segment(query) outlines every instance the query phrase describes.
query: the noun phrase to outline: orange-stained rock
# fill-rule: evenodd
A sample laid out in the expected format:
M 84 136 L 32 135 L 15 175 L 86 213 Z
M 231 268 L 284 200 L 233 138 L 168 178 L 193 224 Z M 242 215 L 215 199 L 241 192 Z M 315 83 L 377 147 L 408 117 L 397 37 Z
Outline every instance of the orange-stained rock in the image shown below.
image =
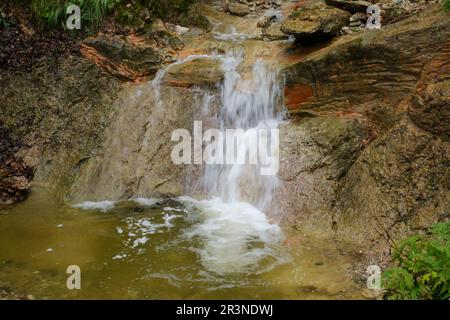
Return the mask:
M 314 93 L 312 87 L 308 85 L 302 84 L 296 84 L 292 86 L 285 88 L 285 99 L 286 107 L 291 111 L 300 109 L 301 105 L 302 104 L 310 100 Z

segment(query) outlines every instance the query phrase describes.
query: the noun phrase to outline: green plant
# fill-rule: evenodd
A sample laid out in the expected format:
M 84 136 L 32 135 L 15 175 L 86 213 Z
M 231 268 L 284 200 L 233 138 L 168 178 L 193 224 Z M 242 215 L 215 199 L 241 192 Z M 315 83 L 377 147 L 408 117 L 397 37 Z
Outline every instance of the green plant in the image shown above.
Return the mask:
M 115 1 L 109 0 L 32 0 L 32 10 L 36 17 L 50 27 L 55 27 L 61 25 L 65 28 L 65 22 L 67 18 L 67 7 L 72 4 L 80 6 L 82 23 L 90 27 L 96 26 L 102 22 L 104 18 L 113 8 Z
M 450 11 L 450 0 L 444 0 L 444 5 L 443 3 L 444 7 L 444 10 L 448 12 Z
M 435 224 L 425 235 L 417 235 L 404 240 L 398 247 L 394 247 L 394 251 L 392 257 L 398 266 L 385 270 L 382 277 L 383 285 L 386 292 L 386 298 L 391 299 L 434 299 L 445 300 L 450 298 L 450 222 Z
M 191 5 L 196 1 L 194 0 L 141 0 L 142 4 L 148 7 L 151 12 L 153 16 L 163 19 L 167 18 L 171 15 L 179 14 L 187 11 Z

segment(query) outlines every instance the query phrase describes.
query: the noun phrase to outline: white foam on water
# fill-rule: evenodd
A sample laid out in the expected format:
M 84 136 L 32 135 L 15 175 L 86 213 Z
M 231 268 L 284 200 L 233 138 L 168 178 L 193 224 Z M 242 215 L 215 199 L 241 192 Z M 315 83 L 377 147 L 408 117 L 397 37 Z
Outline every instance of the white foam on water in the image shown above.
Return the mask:
M 129 200 L 143 206 L 153 206 L 158 203 L 161 202 L 161 199 L 153 198 L 147 198 L 141 197 L 137 198 L 134 198 Z
M 99 210 L 103 212 L 107 212 L 115 207 L 115 202 L 113 201 L 106 200 L 104 201 L 100 201 L 96 202 L 92 201 L 88 201 L 72 206 L 75 208 L 83 210 Z
M 138 253 L 136 254 L 142 253 L 142 248 L 151 240 L 151 236 L 157 233 L 165 232 L 173 227 L 174 227 L 172 220 L 182 216 L 175 214 L 165 213 L 162 217 L 163 222 L 159 223 L 155 222 L 156 216 L 146 217 L 137 217 L 129 216 L 124 219 L 121 226 L 116 227 L 117 234 L 122 238 L 122 243 L 125 249 L 114 257 L 113 258 L 114 260 L 119 259 L 123 259 L 129 257 L 133 257 L 133 254 Z M 134 250 L 138 249 L 138 251 Z
M 283 20 L 284 16 L 283 11 L 280 9 L 274 9 L 272 8 L 265 11 L 264 15 L 268 17 L 274 17 L 276 18 L 276 22 L 279 22 Z
M 283 234 L 278 225 L 269 223 L 264 213 L 249 203 L 237 201 L 225 202 L 219 198 L 204 200 L 196 200 L 185 196 L 178 199 L 188 207 L 196 208 L 201 216 L 202 222 L 195 224 L 190 228 L 184 231 L 184 235 L 189 239 L 200 238 L 203 245 L 192 249 L 199 254 L 202 264 L 209 270 L 221 274 L 239 272 L 253 272 L 262 271 L 259 263 L 267 258 L 273 258 L 268 267 L 273 266 L 282 260 L 280 246 L 283 240 Z M 191 214 L 196 210 L 190 210 Z

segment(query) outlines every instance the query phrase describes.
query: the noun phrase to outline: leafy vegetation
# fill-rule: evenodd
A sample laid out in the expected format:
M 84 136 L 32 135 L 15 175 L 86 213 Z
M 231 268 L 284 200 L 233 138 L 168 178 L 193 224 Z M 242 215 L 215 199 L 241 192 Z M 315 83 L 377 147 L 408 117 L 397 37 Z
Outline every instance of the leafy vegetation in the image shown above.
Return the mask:
M 107 0 L 32 0 L 32 11 L 40 21 L 44 22 L 46 26 L 52 27 L 61 26 L 65 26 L 65 22 L 67 18 L 66 8 L 72 4 L 80 6 L 82 17 L 81 16 L 82 22 L 90 27 L 95 26 L 102 22 L 104 18 L 110 11 L 113 7 L 115 1 Z
M 394 248 L 393 259 L 399 266 L 383 271 L 383 285 L 386 290 L 386 297 L 389 299 L 434 299 L 445 300 L 450 298 L 450 222 L 435 224 L 426 235 L 417 235 L 409 238 L 404 241 L 396 248 Z
M 444 0 L 444 8 L 448 13 L 450 10 L 450 0 Z
M 138 20 L 143 10 L 147 8 L 149 13 L 152 18 L 170 19 L 188 11 L 189 8 L 196 0 L 32 0 L 32 10 L 36 17 L 46 26 L 50 27 L 65 26 L 65 22 L 67 18 L 66 9 L 69 5 L 74 4 L 80 7 L 82 15 L 82 24 L 92 27 L 98 26 L 108 15 L 113 15 L 118 18 L 120 22 L 132 24 Z

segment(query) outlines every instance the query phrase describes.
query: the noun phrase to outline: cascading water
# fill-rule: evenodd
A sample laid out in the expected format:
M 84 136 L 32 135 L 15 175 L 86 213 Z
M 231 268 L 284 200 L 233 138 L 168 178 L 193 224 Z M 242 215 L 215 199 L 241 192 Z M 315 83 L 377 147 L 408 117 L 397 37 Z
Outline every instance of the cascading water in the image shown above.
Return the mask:
M 273 190 L 279 185 L 277 175 L 261 175 L 261 164 L 237 163 L 205 165 L 201 181 L 208 199 L 202 200 L 195 200 L 189 197 L 182 197 L 178 199 L 191 207 L 189 211 L 198 212 L 202 217 L 202 222 L 195 224 L 184 233 L 188 239 L 200 239 L 203 246 L 194 249 L 200 256 L 203 265 L 209 270 L 221 274 L 233 272 L 261 272 L 283 261 L 280 245 L 283 238 L 282 232 L 277 225 L 269 223 L 263 211 L 270 208 Z M 228 129 L 242 129 L 241 139 L 231 143 L 227 140 L 224 149 L 224 160 L 230 151 L 235 150 L 236 159 L 249 159 L 255 145 L 263 149 L 258 151 L 265 155 L 268 162 L 278 161 L 278 145 L 257 143 L 261 137 L 258 132 L 266 132 L 265 138 L 270 141 L 271 129 L 276 129 L 283 116 L 281 86 L 276 70 L 270 70 L 265 62 L 257 60 L 248 74 L 241 74 L 239 69 L 245 58 L 244 52 L 235 52 L 224 56 L 212 56 L 208 58 L 221 60 L 224 73 L 224 81 L 221 88 L 220 101 L 220 110 L 216 117 L 216 125 L 225 137 Z M 208 95 L 202 101 L 203 114 L 208 104 L 214 100 Z
M 225 137 L 227 129 L 241 129 L 243 134 L 241 140 L 235 145 L 235 141 L 226 141 L 224 158 L 236 149 L 235 159 L 247 159 L 246 164 L 239 163 L 211 165 L 206 166 L 203 178 L 203 185 L 210 195 L 219 197 L 226 202 L 241 201 L 245 200 L 253 204 L 260 210 L 267 209 L 270 204 L 273 191 L 278 186 L 278 179 L 276 175 L 261 175 L 261 160 L 254 164 L 249 164 L 250 154 L 255 151 L 254 146 L 258 146 L 258 153 L 267 157 L 266 162 L 271 163 L 278 162 L 277 146 L 272 146 L 260 143 L 259 134 L 267 133 L 266 139 L 271 140 L 271 130 L 276 129 L 283 116 L 281 88 L 277 72 L 273 70 L 269 70 L 266 64 L 260 60 L 256 61 L 247 80 L 237 71 L 244 58 L 243 53 L 223 57 L 223 66 L 225 74 L 221 95 L 221 108 L 218 117 L 218 126 Z

